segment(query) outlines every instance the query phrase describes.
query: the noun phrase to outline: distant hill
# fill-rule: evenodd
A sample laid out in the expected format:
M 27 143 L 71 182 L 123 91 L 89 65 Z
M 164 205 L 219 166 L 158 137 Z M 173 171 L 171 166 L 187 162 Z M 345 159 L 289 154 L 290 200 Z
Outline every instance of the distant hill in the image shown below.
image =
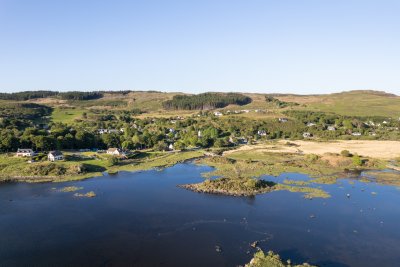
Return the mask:
M 304 104 L 306 109 L 337 113 L 343 115 L 366 116 L 364 115 L 387 116 L 391 116 L 400 117 L 400 97 L 396 95 L 380 91 L 366 90 L 355 90 L 353 91 L 347 91 L 339 93 L 320 95 L 276 95 L 277 98 L 283 101 L 291 101 Z
M 270 116 L 277 117 L 282 115 L 284 110 L 306 110 L 328 112 L 352 116 L 386 116 L 396 118 L 400 117 L 400 96 L 381 91 L 367 90 L 356 90 L 330 94 L 315 94 L 307 95 L 285 94 L 237 93 L 205 93 L 196 95 L 176 92 L 140 91 L 105 91 L 89 93 L 85 92 L 73 92 L 63 93 L 47 91 L 23 92 L 10 94 L 4 93 L 0 94 L 0 103 L 7 103 L 11 101 L 18 103 L 25 102 L 41 104 L 54 108 L 53 115 L 56 121 L 71 121 L 82 116 L 86 111 L 95 110 L 138 110 L 146 116 L 172 116 L 176 114 L 193 114 L 196 110 L 209 109 L 230 109 L 234 110 L 257 109 L 269 111 L 263 115 L 260 113 L 255 115 L 249 114 L 249 117 L 260 119 Z M 278 100 L 285 104 L 276 105 L 276 101 L 265 101 L 272 98 Z

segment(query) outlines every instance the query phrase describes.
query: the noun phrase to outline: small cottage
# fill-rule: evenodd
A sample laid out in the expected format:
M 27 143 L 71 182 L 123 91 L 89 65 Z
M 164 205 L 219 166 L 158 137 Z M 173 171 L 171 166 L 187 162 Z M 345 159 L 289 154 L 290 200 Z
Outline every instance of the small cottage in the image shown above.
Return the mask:
M 48 154 L 48 160 L 53 162 L 56 161 L 63 160 L 64 158 L 64 157 L 61 151 L 50 151 Z
M 16 155 L 18 157 L 31 157 L 35 155 L 34 151 L 31 149 L 18 149 Z
M 174 149 L 174 145 L 172 142 L 170 145 L 169 143 L 168 149 L 171 151 L 175 150 Z
M 267 134 L 268 133 L 264 130 L 258 130 L 257 134 L 260 136 L 266 136 Z
M 117 148 L 110 148 L 107 150 L 107 154 L 115 156 L 125 156 L 125 154 L 121 149 Z

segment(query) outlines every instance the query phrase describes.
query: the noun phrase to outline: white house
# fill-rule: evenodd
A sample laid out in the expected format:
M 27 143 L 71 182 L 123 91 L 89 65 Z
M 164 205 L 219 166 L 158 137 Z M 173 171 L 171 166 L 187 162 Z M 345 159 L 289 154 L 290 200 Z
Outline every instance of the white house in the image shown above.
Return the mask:
M 360 136 L 363 135 L 359 132 L 353 132 L 352 135 L 355 136 Z
M 107 129 L 98 129 L 98 133 L 101 134 L 107 133 Z
M 64 158 L 64 157 L 61 151 L 50 151 L 48 154 L 48 160 L 50 161 L 54 161 L 63 160 Z
M 215 114 L 213 115 L 217 116 L 221 116 L 224 115 L 220 112 L 217 111 L 213 113 Z
M 266 136 L 267 134 L 268 133 L 264 130 L 258 130 L 257 134 L 260 136 Z
M 169 143 L 168 149 L 172 151 L 173 149 L 174 151 L 174 145 L 172 142 L 170 145 Z
M 303 135 L 304 138 L 308 138 L 312 137 L 312 134 L 308 132 L 304 132 Z
M 308 122 L 307 125 L 307 127 L 312 127 L 316 125 L 316 124 L 312 122 Z
M 279 120 L 278 118 L 279 122 L 284 123 L 284 122 L 288 122 L 288 119 L 286 118 L 279 118 Z
M 332 126 L 328 126 L 327 129 L 329 131 L 336 131 L 336 127 Z
M 107 154 L 115 156 L 125 156 L 125 154 L 121 149 L 117 148 L 110 148 L 107 150 Z
M 31 149 L 18 149 L 16 155 L 18 157 L 31 157 L 35 155 L 34 151 Z
M 108 132 L 108 133 L 112 134 L 110 133 L 119 133 L 120 131 L 116 129 L 109 129 Z

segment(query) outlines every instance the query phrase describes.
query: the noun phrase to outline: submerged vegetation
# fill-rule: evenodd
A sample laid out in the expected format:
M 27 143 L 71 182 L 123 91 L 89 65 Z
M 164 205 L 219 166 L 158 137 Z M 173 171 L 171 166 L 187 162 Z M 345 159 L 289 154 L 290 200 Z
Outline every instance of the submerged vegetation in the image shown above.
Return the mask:
M 74 196 L 77 197 L 84 197 L 89 198 L 96 197 L 96 195 L 94 191 L 89 191 L 91 192 L 83 193 L 75 193 Z
M 399 186 L 400 186 L 400 172 L 396 171 L 384 171 L 386 172 L 380 171 L 369 171 L 364 174 L 364 177 L 369 180 L 376 183 L 384 185 Z
M 73 192 L 78 191 L 83 189 L 83 187 L 72 186 L 66 186 L 68 187 L 63 187 L 63 188 L 59 190 L 62 192 Z
M 279 255 L 271 251 L 265 254 L 264 252 L 260 250 L 254 254 L 254 256 L 250 262 L 250 263 L 246 264 L 245 267 L 317 267 L 307 263 L 299 264 L 292 264 L 290 260 L 288 260 L 285 262 L 281 259 Z

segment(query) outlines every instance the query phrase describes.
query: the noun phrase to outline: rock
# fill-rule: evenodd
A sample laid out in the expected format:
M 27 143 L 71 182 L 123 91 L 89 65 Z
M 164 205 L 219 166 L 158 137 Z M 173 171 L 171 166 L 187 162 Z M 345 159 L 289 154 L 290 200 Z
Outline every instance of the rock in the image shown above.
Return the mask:
M 257 241 L 255 241 L 251 243 L 250 246 L 254 248 L 256 248 L 257 247 L 259 242 Z
M 221 253 L 222 251 L 222 250 L 221 246 L 217 245 L 215 247 L 216 252 Z

